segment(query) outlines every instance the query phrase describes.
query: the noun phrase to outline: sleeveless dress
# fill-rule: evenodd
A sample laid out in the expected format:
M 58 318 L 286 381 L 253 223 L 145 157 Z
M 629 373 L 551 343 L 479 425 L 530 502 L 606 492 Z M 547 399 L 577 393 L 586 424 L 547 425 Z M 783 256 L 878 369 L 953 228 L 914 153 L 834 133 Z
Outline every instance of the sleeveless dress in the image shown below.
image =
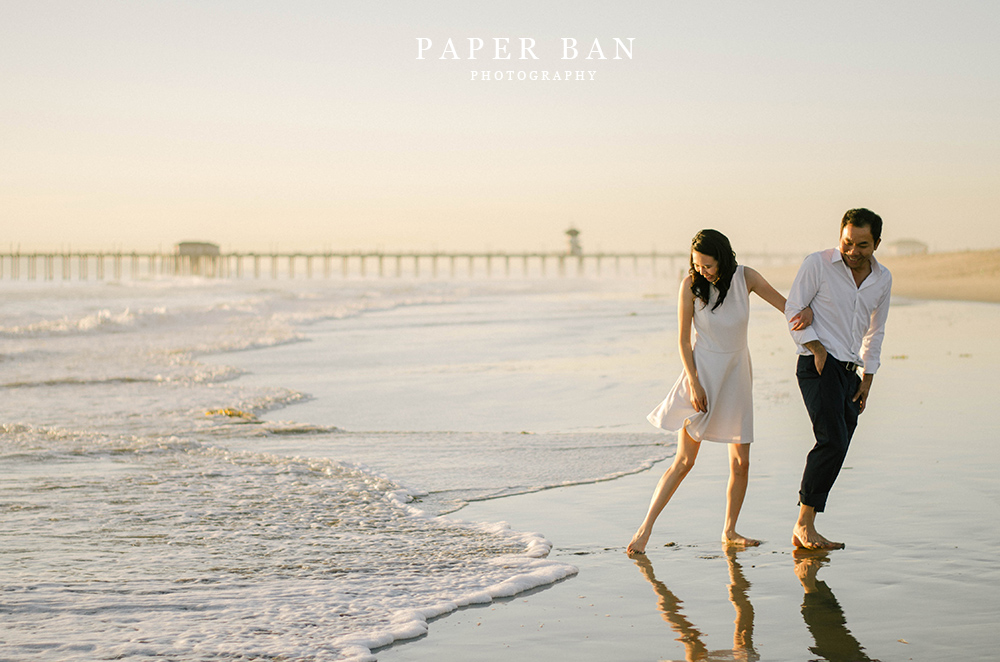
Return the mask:
M 693 353 L 699 380 L 707 395 L 708 412 L 698 412 L 691 406 L 689 383 L 683 370 L 667 397 L 647 418 L 654 425 L 671 432 L 685 428 L 693 440 L 732 443 L 752 443 L 753 437 L 752 374 L 747 338 L 749 314 L 749 294 L 742 265 L 738 265 L 723 304 L 713 312 L 712 308 L 718 297 L 718 289 L 711 285 L 709 304 L 705 305 L 695 298 L 693 316 Z

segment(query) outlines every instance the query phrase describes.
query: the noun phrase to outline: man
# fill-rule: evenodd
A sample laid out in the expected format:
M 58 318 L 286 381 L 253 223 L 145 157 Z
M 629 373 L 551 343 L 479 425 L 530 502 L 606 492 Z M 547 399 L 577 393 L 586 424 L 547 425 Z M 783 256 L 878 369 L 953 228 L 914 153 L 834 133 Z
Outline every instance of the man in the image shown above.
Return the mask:
M 800 512 L 793 531 L 793 546 L 812 549 L 836 549 L 845 546 L 821 536 L 815 528 L 815 515 L 825 510 L 827 498 L 841 468 L 860 413 L 865 409 L 874 376 L 879 367 L 880 353 L 890 301 L 891 274 L 873 258 L 881 239 L 882 219 L 876 214 L 864 208 L 849 210 L 842 219 L 839 247 L 811 254 L 803 262 L 792 286 L 785 309 L 788 321 L 808 305 L 814 311 L 812 326 L 790 333 L 798 346 L 797 380 L 814 429 L 816 443 L 808 454 L 799 493 Z M 857 373 L 863 367 L 863 377 Z

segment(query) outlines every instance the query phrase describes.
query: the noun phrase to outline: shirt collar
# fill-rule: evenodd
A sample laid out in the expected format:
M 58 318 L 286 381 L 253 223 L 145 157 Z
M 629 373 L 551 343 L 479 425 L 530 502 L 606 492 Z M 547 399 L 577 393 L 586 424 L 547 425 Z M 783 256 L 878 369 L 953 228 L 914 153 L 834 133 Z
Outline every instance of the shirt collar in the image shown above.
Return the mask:
M 880 274 L 883 268 L 873 254 L 870 258 L 870 262 L 872 267 L 872 274 Z M 843 256 L 838 247 L 834 249 L 831 261 L 832 263 L 840 262 L 846 265 L 843 261 Z

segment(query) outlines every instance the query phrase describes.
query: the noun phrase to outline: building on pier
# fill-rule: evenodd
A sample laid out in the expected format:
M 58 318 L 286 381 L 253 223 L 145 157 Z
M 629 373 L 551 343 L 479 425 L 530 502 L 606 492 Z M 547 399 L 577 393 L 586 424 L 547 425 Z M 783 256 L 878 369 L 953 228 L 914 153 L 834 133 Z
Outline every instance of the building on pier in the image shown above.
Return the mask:
M 215 275 L 216 269 L 216 262 L 221 254 L 219 245 L 208 242 L 200 242 L 187 241 L 176 244 L 176 254 L 179 258 L 176 264 L 179 269 L 187 265 L 190 275 Z

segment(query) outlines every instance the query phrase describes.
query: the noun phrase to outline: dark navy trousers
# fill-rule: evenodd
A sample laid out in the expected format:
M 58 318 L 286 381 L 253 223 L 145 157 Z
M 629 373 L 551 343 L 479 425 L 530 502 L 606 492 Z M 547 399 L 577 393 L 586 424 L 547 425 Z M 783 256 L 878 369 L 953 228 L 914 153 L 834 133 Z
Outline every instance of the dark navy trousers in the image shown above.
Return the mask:
M 796 374 L 800 390 L 813 427 L 815 444 L 807 456 L 799 494 L 800 504 L 811 506 L 818 512 L 824 511 L 828 496 L 845 460 L 850 442 L 856 427 L 860 409 L 859 403 L 851 401 L 862 380 L 851 366 L 835 359 L 829 354 L 821 375 L 816 371 L 813 355 L 799 355 Z

